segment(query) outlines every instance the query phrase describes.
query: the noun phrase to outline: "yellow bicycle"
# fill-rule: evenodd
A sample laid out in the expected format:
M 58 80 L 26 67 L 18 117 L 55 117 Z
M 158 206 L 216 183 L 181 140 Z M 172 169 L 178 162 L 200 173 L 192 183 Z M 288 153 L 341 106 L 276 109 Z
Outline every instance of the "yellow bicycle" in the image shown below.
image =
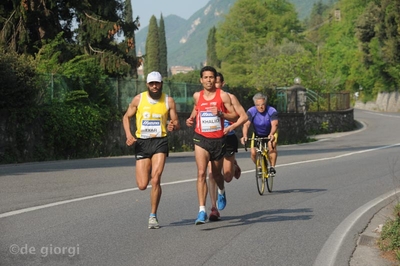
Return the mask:
M 265 187 L 266 184 L 268 192 L 272 192 L 273 184 L 274 174 L 269 172 L 269 166 L 268 168 L 269 159 L 269 155 L 268 144 L 269 138 L 265 137 L 255 137 L 247 140 L 248 141 L 254 141 L 254 145 L 251 145 L 256 148 L 256 165 L 255 163 L 256 168 L 255 175 L 257 184 L 257 188 L 260 195 L 264 195 Z M 247 152 L 247 148 L 245 144 L 245 149 Z

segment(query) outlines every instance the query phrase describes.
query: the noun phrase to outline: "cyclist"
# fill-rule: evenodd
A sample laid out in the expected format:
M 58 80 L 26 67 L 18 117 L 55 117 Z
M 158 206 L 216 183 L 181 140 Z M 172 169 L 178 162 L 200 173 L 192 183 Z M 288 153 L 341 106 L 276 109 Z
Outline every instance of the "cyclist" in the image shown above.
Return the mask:
M 238 138 L 235 133 L 235 129 L 240 126 L 247 121 L 247 116 L 246 112 L 238 100 L 237 97 L 230 93 L 228 93 L 231 99 L 235 111 L 240 117 L 234 122 L 224 119 L 224 132 L 226 136 L 226 152 L 224 156 L 223 163 L 223 174 L 225 182 L 229 182 L 234 178 L 239 179 L 241 174 L 241 170 L 235 158 L 235 153 L 238 152 Z M 220 219 L 220 214 L 218 209 L 222 210 L 225 207 L 222 205 L 217 206 L 217 190 L 219 195 L 223 193 L 219 188 L 218 190 L 212 173 L 211 162 L 208 164 L 208 168 L 209 190 L 210 198 L 212 206 L 211 211 L 209 218 L 210 221 L 216 221 Z M 225 85 L 223 75 L 219 72 L 217 72 L 216 80 L 215 85 L 216 88 L 221 88 Z
M 254 106 L 247 110 L 248 120 L 243 126 L 242 130 L 243 136 L 241 139 L 241 143 L 244 145 L 247 140 L 247 136 L 250 125 L 252 124 L 254 131 L 253 136 L 260 137 L 267 137 L 271 140 L 268 142 L 270 166 L 269 172 L 272 174 L 277 174 L 275 169 L 277 158 L 277 146 L 278 114 L 276 109 L 268 105 L 267 104 L 267 96 L 260 93 L 256 93 L 253 98 Z M 251 158 L 254 163 L 256 163 L 256 148 L 252 146 L 251 149 Z

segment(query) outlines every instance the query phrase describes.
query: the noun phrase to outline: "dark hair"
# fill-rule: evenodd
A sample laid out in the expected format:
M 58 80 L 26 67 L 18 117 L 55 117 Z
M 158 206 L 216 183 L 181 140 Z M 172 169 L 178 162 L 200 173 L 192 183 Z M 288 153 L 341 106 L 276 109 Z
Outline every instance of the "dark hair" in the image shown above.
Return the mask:
M 220 77 L 220 81 L 223 82 L 224 82 L 224 78 L 222 74 L 223 73 L 218 72 L 217 73 L 216 77 Z
M 218 76 L 217 75 L 217 72 L 215 68 L 211 66 L 205 66 L 201 69 L 200 74 L 200 78 L 204 77 L 203 76 L 203 72 L 208 71 L 210 71 L 214 73 L 214 77 Z

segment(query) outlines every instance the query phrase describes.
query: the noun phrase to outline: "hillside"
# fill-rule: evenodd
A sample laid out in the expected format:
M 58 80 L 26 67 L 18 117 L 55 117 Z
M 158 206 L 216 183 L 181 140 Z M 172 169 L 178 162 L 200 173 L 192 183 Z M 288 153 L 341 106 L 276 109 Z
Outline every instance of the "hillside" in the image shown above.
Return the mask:
M 210 0 L 206 6 L 196 12 L 187 20 L 175 15 L 170 15 L 164 18 L 166 33 L 168 56 L 168 66 L 174 66 L 178 65 L 183 66 L 190 66 L 199 68 L 200 64 L 205 61 L 207 48 L 206 43 L 209 30 L 212 26 L 217 26 L 219 22 L 223 21 L 224 17 L 229 11 L 229 10 L 237 0 Z M 309 16 L 314 4 L 321 0 L 288 0 L 294 4 L 301 20 Z M 149 27 L 145 27 L 136 34 L 136 40 L 137 52 L 145 53 L 145 43 Z M 322 2 L 327 3 L 337 2 L 334 0 L 322 0 Z
M 168 62 L 169 66 L 180 65 L 198 67 L 201 63 L 205 61 L 206 55 L 206 43 L 209 29 L 223 20 L 223 15 L 228 13 L 230 8 L 236 0 L 211 0 L 206 6 L 196 12 L 187 20 L 186 20 L 174 15 L 170 15 L 164 18 L 166 33 L 168 56 Z M 145 27 L 136 34 L 137 53 L 140 49 L 141 53 L 145 53 L 145 42 L 147 35 L 148 27 Z

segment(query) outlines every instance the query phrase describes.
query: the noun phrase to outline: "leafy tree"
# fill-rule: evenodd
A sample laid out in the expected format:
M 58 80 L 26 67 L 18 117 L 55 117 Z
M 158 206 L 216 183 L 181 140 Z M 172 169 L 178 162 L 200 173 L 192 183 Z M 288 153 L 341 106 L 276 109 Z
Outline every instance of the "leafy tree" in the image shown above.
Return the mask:
M 282 44 L 276 44 L 271 40 L 266 45 L 255 50 L 251 55 L 252 59 L 254 63 L 252 69 L 253 74 L 250 79 L 249 86 L 261 89 L 268 88 L 274 88 L 278 86 L 291 86 L 295 77 L 300 77 L 304 86 L 315 88 L 320 86 L 319 82 L 320 78 L 317 74 L 315 57 L 311 52 L 306 50 L 301 44 L 283 40 Z
M 363 89 L 363 96 L 372 97 L 376 95 L 379 91 L 390 91 L 398 88 L 400 80 L 399 69 L 400 44 L 399 33 L 399 18 L 400 5 L 398 1 L 394 0 L 374 1 L 376 0 L 341 0 L 337 7 L 341 13 L 341 20 L 324 25 L 319 31 L 320 35 L 324 38 L 325 42 L 321 55 L 323 62 L 323 66 L 326 71 L 327 79 L 335 78 L 340 80 L 340 84 L 339 88 L 350 90 L 358 90 L 361 86 Z
M 218 61 L 216 49 L 216 27 L 212 27 L 209 32 L 207 40 L 207 65 L 213 66 L 213 67 L 217 68 L 217 69 L 221 67 L 221 63 L 219 59 Z
M 326 3 L 325 5 L 321 0 L 313 4 L 313 7 L 310 16 L 310 20 L 308 26 L 308 28 L 311 28 L 317 26 L 322 23 L 323 23 L 324 19 L 323 15 L 328 8 L 329 7 Z
M 75 89 L 67 96 L 67 101 L 74 101 L 93 104 L 110 108 L 114 107 L 110 87 L 106 82 L 106 76 L 103 69 L 97 64 L 96 59 L 88 55 L 83 55 L 75 57 L 74 59 L 62 65 L 62 74 L 69 78 L 69 87 Z
M 390 91 L 397 90 L 400 84 L 400 2 L 395 0 L 381 0 L 381 18 L 377 28 L 377 36 L 381 50 L 379 54 L 384 64 L 384 65 L 381 71 L 387 79 L 386 87 Z
M 160 73 L 162 76 L 163 77 L 168 77 L 168 71 L 167 52 L 167 46 L 164 21 L 162 14 L 161 14 L 159 30 L 159 50 L 160 50 L 159 54 L 160 58 L 159 57 L 160 62 L 159 65 L 160 63 L 159 70 L 160 68 Z
M 376 36 L 377 34 L 375 30 L 376 25 L 379 25 L 381 14 L 381 8 L 373 2 L 370 2 L 366 7 L 363 13 L 357 18 L 355 26 L 355 35 L 359 43 L 360 51 L 357 52 L 360 59 L 360 63 L 356 63 L 352 65 L 351 73 L 352 73 L 351 77 L 354 77 L 358 84 L 364 88 L 364 92 L 363 95 L 367 94 L 372 95 L 372 91 L 378 79 L 382 78 L 384 73 L 379 73 L 380 69 L 375 66 L 384 64 L 379 55 L 375 56 L 380 49 Z
M 270 40 L 280 43 L 285 38 L 293 40 L 292 31 L 299 31 L 300 27 L 294 7 L 285 0 L 281 1 L 269 0 L 264 1 L 242 0 L 238 0 L 231 9 L 224 22 L 218 27 L 216 48 L 218 59 L 221 60 L 221 69 L 230 85 L 235 86 L 239 85 L 246 86 L 250 86 L 248 75 L 252 75 L 252 65 L 254 64 L 251 55 L 256 49 L 263 46 Z
M 144 66 L 144 73 L 146 77 L 148 73 L 149 73 L 153 71 L 160 71 L 159 66 L 160 68 L 160 58 L 159 51 L 160 53 L 159 45 L 160 41 L 159 40 L 159 31 L 158 29 L 156 17 L 153 15 L 150 19 L 147 38 L 146 39 L 145 49 L 146 51 Z
M 318 28 L 325 24 L 326 23 L 331 21 L 332 20 L 332 16 L 328 13 L 328 15 L 326 14 L 330 11 L 331 7 L 332 6 L 330 6 L 319 1 L 319 2 L 313 4 L 313 7 L 309 18 L 306 24 L 307 25 L 307 29 L 305 32 L 301 33 L 306 36 L 310 43 L 319 43 L 321 42 L 321 38 L 319 34 Z
M 354 35 L 354 22 L 363 11 L 365 7 L 365 0 L 356 0 L 352 1 L 346 0 L 341 0 L 336 8 L 341 11 L 341 19 L 337 20 L 333 18 L 334 11 L 332 8 L 325 20 L 328 18 L 329 22 L 324 24 L 318 29 L 319 35 L 323 41 L 323 45 L 320 49 L 321 69 L 324 69 L 325 73 L 325 79 L 329 82 L 334 80 L 337 85 L 335 90 L 352 90 L 357 86 L 356 73 L 352 73 L 351 67 L 355 65 L 355 61 L 360 60 L 360 53 L 358 53 L 358 45 L 357 40 Z

